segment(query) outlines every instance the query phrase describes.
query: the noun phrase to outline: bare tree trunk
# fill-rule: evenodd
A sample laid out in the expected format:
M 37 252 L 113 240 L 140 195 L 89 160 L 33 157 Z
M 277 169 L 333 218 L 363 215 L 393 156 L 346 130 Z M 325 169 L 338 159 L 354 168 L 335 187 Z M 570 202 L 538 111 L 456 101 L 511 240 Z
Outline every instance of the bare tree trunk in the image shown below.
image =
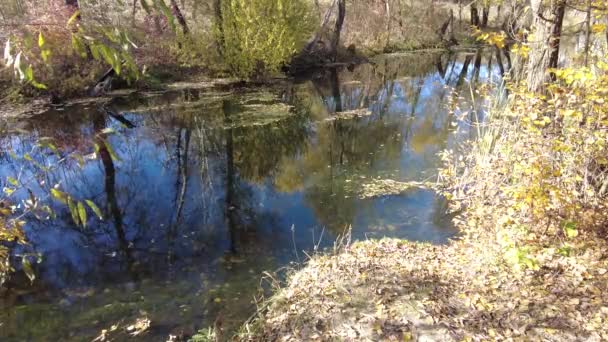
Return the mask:
M 482 17 L 480 26 L 485 29 L 488 25 L 489 16 L 490 6 L 488 5 L 484 5 L 484 6 L 482 9 Z
M 459 29 L 462 29 L 462 14 L 463 6 L 462 1 L 464 0 L 460 0 L 458 1 L 459 7 Z
M 174 16 L 176 17 L 178 22 L 182 28 L 182 31 L 184 35 L 185 36 L 189 34 L 189 28 L 186 21 L 184 16 L 178 5 L 176 0 L 171 0 L 172 11 Z
M 338 13 L 335 25 L 335 29 L 331 44 L 332 53 L 332 57 L 334 62 L 337 60 L 338 48 L 340 42 L 340 38 L 346 14 L 346 0 L 338 0 Z
M 479 26 L 480 24 L 479 12 L 477 6 L 475 2 L 473 2 L 470 6 L 470 11 L 471 15 L 470 22 L 471 20 L 471 25 L 475 26 Z
M 531 0 L 533 15 L 534 13 L 533 23 L 534 41 L 530 42 L 531 49 L 529 57 L 527 72 L 527 76 L 528 90 L 537 92 L 543 89 L 546 82 L 552 80 L 554 76 L 546 72 L 551 68 L 557 68 L 559 60 L 559 52 L 563 20 L 565 14 L 566 0 L 557 0 L 551 3 L 548 9 L 544 7 L 542 0 Z M 546 17 L 550 14 L 550 18 Z
M 391 18 L 390 5 L 389 0 L 384 0 L 385 4 L 385 10 L 387 23 L 386 24 L 386 31 L 387 37 L 385 45 L 385 49 L 389 47 L 390 43 L 391 27 Z
M 132 19 L 133 25 L 134 25 L 136 21 L 136 17 L 137 7 L 138 0 L 133 0 L 132 9 Z
M 223 21 L 222 4 L 222 0 L 214 0 L 213 5 L 215 20 L 219 34 L 217 38 L 217 51 L 219 56 L 223 56 L 224 36 Z
M 584 62 L 585 66 L 588 66 L 589 62 L 589 57 L 591 41 L 591 16 L 592 2 L 591 0 L 587 0 L 586 20 L 585 24 L 586 26 L 585 39 L 584 58 Z
M 77 13 L 75 12 L 80 10 L 80 8 L 78 0 L 65 0 L 65 4 L 72 9 L 72 13 Z M 81 14 L 79 13 L 76 18 L 77 22 L 81 20 Z M 70 14 L 72 15 L 74 14 Z

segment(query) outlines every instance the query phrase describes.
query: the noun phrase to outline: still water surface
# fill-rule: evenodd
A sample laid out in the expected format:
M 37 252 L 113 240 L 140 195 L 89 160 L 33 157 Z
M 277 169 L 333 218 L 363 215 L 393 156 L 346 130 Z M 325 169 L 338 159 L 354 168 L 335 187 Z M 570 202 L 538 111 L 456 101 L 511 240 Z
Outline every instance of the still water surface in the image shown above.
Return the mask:
M 329 71 L 312 76 L 309 80 L 283 84 L 269 89 L 190 89 L 117 98 L 107 107 L 121 116 L 111 116 L 94 105 L 77 105 L 6 125 L 6 133 L 0 141 L 0 176 L 16 178 L 49 204 L 56 216 L 49 219 L 28 217 L 26 229 L 30 245 L 16 253 L 40 253 L 43 257 L 35 266 L 37 277 L 32 285 L 18 272 L 1 294 L 0 339 L 4 341 L 89 341 L 114 324 L 126 325 L 143 316 L 151 320 L 151 329 L 140 340 L 165 341 L 169 334 L 188 334 L 221 320 L 227 330 L 235 328 L 255 311 L 254 299 L 264 271 L 274 271 L 293 262 L 304 261 L 312 250 L 329 246 L 351 226 L 353 239 L 392 237 L 442 244 L 456 234 L 446 214 L 446 201 L 428 190 L 413 190 L 401 195 L 362 200 L 356 196 L 361 186 L 376 178 L 403 181 L 435 180 L 441 151 L 472 135 L 471 129 L 455 123 L 455 116 L 471 108 L 471 83 L 500 80 L 500 68 L 492 55 L 461 53 L 449 55 L 429 54 L 384 57 L 350 71 Z M 75 225 L 67 206 L 50 198 L 50 188 L 56 185 L 77 200 L 92 200 L 102 209 L 104 220 L 98 220 L 90 209 L 86 228 Z M 340 119 L 340 113 L 369 108 L 370 115 Z M 36 146 L 41 141 L 51 141 L 59 152 Z M 13 196 L 29 198 L 24 188 Z

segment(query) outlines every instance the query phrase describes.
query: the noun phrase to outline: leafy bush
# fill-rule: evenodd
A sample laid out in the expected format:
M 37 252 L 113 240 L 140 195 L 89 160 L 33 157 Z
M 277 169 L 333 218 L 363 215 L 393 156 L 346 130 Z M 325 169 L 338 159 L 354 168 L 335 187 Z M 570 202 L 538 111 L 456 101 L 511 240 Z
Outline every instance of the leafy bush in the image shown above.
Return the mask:
M 519 267 L 537 268 L 536 256 L 546 252 L 548 248 L 569 253 L 573 240 L 590 241 L 605 236 L 608 219 L 606 208 L 608 204 L 608 106 L 605 99 L 608 92 L 608 65 L 600 62 L 593 73 L 589 68 L 573 68 L 554 70 L 557 81 L 549 85 L 545 95 L 528 92 L 526 84 L 520 83 L 509 86 L 511 94 L 507 105 L 495 109 L 468 156 L 456 158 L 454 154 L 445 154 L 446 167 L 441 176 L 450 183 L 451 192 L 447 195 L 468 208 L 466 220 L 472 234 L 489 234 L 496 237 L 504 249 L 504 258 Z
M 274 72 L 287 62 L 289 58 L 299 50 L 310 36 L 313 29 L 315 20 L 308 1 L 302 0 L 224 0 L 222 4 L 222 21 L 219 30 L 220 40 L 223 44 L 222 49 L 225 61 L 235 75 L 242 77 L 251 77 L 266 72 Z

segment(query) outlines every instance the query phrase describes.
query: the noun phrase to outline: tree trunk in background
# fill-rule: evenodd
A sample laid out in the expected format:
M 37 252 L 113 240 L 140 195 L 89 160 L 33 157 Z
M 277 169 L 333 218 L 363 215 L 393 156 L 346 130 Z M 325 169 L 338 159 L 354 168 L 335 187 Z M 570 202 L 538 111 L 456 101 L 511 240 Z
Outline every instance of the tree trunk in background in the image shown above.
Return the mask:
M 484 6 L 482 10 L 482 17 L 480 26 L 483 28 L 486 28 L 488 24 L 490 7 L 488 6 L 490 5 L 484 5 Z
M 385 4 L 385 10 L 387 23 L 386 24 L 386 31 L 387 37 L 385 45 L 385 49 L 389 48 L 390 43 L 391 23 L 391 18 L 390 5 L 389 0 L 384 0 Z
M 213 3 L 214 14 L 218 32 L 217 43 L 217 51 L 219 56 L 223 56 L 224 36 L 223 25 L 222 0 L 214 0 Z
M 72 13 L 71 15 L 80 9 L 78 0 L 65 0 L 66 7 L 67 6 L 72 8 Z M 81 20 L 81 14 L 78 14 L 76 18 L 77 22 Z
M 471 23 L 471 25 L 475 26 L 479 26 L 480 25 L 480 21 L 479 14 L 476 3 L 472 3 L 470 6 L 471 18 L 470 17 Z
M 182 31 L 184 35 L 185 36 L 189 34 L 189 28 L 186 21 L 184 16 L 178 5 L 176 0 L 171 0 L 172 11 L 174 16 L 176 17 L 178 22 L 182 28 Z
M 587 0 L 586 20 L 585 24 L 586 26 L 585 39 L 584 58 L 584 62 L 585 66 L 588 66 L 589 62 L 589 57 L 591 42 L 591 30 L 592 0 Z
M 554 76 L 548 73 L 549 69 L 558 67 L 559 58 L 559 52 L 563 20 L 565 14 L 566 0 L 555 0 L 547 7 L 543 6 L 543 0 L 532 0 L 531 3 L 534 17 L 532 27 L 533 39 L 530 43 L 531 51 L 530 50 L 527 72 L 527 77 L 528 89 L 531 91 L 542 91 L 545 83 L 552 80 Z
M 334 62 L 336 61 L 338 52 L 338 48 L 340 41 L 340 37 L 346 14 L 346 0 L 338 0 L 338 12 L 335 25 L 335 29 L 331 44 L 332 54 L 332 58 Z
M 138 0 L 133 0 L 132 9 L 132 19 L 133 25 L 135 25 L 136 19 L 137 8 Z

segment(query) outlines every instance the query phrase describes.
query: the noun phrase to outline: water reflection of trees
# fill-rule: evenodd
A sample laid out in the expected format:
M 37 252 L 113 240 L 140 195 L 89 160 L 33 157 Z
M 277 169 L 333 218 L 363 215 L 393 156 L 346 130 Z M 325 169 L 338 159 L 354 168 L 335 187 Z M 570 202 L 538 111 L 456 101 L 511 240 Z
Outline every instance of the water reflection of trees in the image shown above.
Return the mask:
M 427 58 L 386 58 L 352 71 L 329 70 L 326 76 L 301 84 L 287 91 L 287 100 L 294 105 L 291 115 L 282 120 L 264 125 L 234 125 L 231 118 L 241 112 L 243 100 L 236 97 L 202 95 L 196 90 L 173 92 L 156 97 L 142 97 L 114 103 L 137 128 L 127 129 L 124 122 L 92 109 L 78 108 L 64 112 L 49 113 L 45 119 L 28 121 L 23 128 L 35 134 L 5 141 L 8 147 L 25 152 L 41 136 L 54 137 L 62 151 L 90 154 L 98 133 L 109 126 L 120 133 L 106 139 L 122 160 L 114 161 L 100 142 L 99 161 L 89 161 L 82 170 L 74 160 L 45 175 L 47 186 L 59 183 L 65 184 L 68 191 L 101 204 L 111 221 L 91 223 L 86 231 L 72 225 L 68 210 L 55 206 L 59 217 L 51 225 L 67 228 L 103 246 L 126 251 L 132 249 L 134 255 L 156 264 L 167 255 L 177 258 L 203 253 L 213 246 L 212 240 L 228 241 L 226 249 L 236 252 L 239 245 L 245 248 L 257 243 L 256 231 L 280 220 L 259 206 L 258 187 L 272 186 L 273 190 L 285 193 L 301 192 L 321 224 L 339 231 L 352 222 L 363 204 L 355 199 L 349 188 L 353 179 L 385 178 L 412 179 L 431 176 L 436 160 L 435 153 L 448 145 L 452 120 L 445 109 L 448 91 L 440 85 L 467 86 L 464 81 L 487 77 L 492 60 L 483 53 L 460 55 L 431 55 Z M 338 112 L 367 107 L 373 111 L 371 116 L 349 120 L 331 119 Z M 152 108 L 141 114 L 131 114 L 130 106 Z M 6 161 L 5 166 L 15 167 L 18 163 Z

